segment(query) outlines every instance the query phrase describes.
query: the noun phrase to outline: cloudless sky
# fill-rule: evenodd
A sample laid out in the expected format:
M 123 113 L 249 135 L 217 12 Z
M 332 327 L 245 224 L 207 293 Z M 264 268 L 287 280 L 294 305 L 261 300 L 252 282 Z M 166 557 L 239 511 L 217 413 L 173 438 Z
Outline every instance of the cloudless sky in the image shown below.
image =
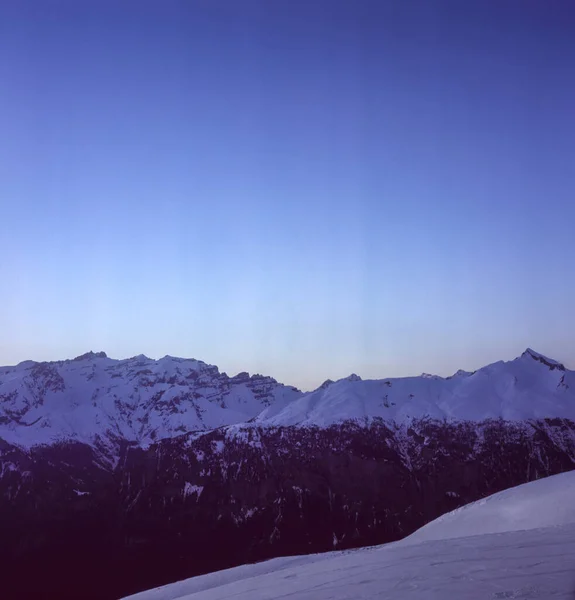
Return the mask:
M 267 374 L 304 389 L 355 372 L 366 378 L 432 373 L 444 374 L 518 356 L 527 346 L 575 367 L 575 12 L 574 2 L 547 0 L 181 0 L 5 0 L 0 5 L 0 364 L 68 358 L 92 349 L 119 359 L 141 353 L 157 358 L 166 354 L 203 359 L 232 374 L 244 370 Z

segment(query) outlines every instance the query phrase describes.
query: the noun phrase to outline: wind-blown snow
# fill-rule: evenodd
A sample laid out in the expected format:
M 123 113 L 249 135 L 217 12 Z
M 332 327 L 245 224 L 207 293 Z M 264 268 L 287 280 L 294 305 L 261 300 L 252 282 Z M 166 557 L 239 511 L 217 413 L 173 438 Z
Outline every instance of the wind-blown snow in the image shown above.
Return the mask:
M 516 598 L 549 599 L 573 599 L 575 592 L 575 471 L 508 490 L 444 516 L 402 541 L 373 548 L 300 557 L 282 558 L 201 576 L 131 596 L 131 600 L 243 600 L 283 599 L 300 600 L 367 600 L 384 598 L 388 600 L 443 600 L 450 598 L 473 600 Z

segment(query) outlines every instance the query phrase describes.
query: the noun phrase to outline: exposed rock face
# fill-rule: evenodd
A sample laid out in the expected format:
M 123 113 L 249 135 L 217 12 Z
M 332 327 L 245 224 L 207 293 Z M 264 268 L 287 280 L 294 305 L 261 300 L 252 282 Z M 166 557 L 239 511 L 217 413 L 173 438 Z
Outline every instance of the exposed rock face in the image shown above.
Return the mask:
M 520 423 L 499 421 L 447 423 L 424 419 L 403 427 L 376 420 L 368 427 L 345 423 L 327 428 L 237 426 L 162 440 L 146 449 L 123 443 L 119 462 L 112 470 L 91 446 L 74 442 L 22 451 L 4 442 L 0 449 L 3 468 L 0 480 L 0 557 L 6 570 L 8 598 L 27 597 L 48 589 L 46 597 L 85 597 L 85 578 L 93 582 L 93 598 L 112 599 L 125 594 L 216 569 L 275 556 L 354 547 L 396 540 L 446 511 L 505 488 L 573 468 L 575 457 L 575 422 L 557 419 Z

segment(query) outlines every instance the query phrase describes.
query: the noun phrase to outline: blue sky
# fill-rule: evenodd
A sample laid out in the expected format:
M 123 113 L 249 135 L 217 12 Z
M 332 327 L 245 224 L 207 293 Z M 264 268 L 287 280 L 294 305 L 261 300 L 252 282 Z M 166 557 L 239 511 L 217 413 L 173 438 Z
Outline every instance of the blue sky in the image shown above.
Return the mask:
M 306 389 L 354 371 L 367 378 L 436 372 L 442 374 L 516 356 L 529 346 L 574 367 L 575 308 L 575 76 L 575 10 L 571 2 L 512 1 L 252 0 L 125 1 L 11 0 L 0 5 L 0 281 L 0 364 L 71 357 L 93 348 L 121 358 L 141 353 L 157 358 L 167 354 L 200 358 L 228 372 L 261 372 Z

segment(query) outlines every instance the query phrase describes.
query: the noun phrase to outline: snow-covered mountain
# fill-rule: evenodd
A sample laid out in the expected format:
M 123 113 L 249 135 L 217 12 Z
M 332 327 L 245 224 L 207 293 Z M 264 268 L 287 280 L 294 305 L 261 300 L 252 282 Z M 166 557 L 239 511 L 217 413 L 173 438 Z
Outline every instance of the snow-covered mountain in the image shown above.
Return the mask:
M 288 403 L 273 403 L 256 418 L 259 423 L 273 425 L 326 426 L 349 419 L 364 421 L 375 418 L 399 422 L 426 417 L 440 419 L 482 421 L 488 419 L 524 420 L 550 417 L 575 418 L 575 372 L 568 370 L 561 364 L 528 348 L 519 358 L 508 362 L 499 361 L 471 373 L 460 371 L 448 378 L 425 375 L 417 377 L 363 381 L 356 375 L 334 382 L 326 382 L 316 390 Z
M 262 426 L 327 426 L 349 420 L 365 423 L 375 418 L 401 423 L 426 417 L 439 420 L 474 421 L 501 418 L 513 421 L 554 417 L 575 419 L 575 372 L 529 349 L 516 359 L 508 362 L 500 361 L 471 373 L 460 371 L 451 377 L 426 376 L 363 381 L 356 375 L 334 382 L 328 381 L 311 393 L 303 393 L 293 387 L 280 384 L 270 377 L 241 373 L 232 377 L 201 361 L 167 356 L 156 361 L 142 355 L 124 360 L 112 360 L 103 353 L 89 353 L 72 360 L 47 363 L 25 362 L 13 367 L 0 367 L 0 439 L 25 447 L 68 440 L 90 443 L 121 439 L 146 447 L 155 440 L 169 438 L 192 431 L 206 431 L 224 426 L 252 421 Z
M 390 600 L 464 598 L 470 600 L 493 598 L 571 599 L 575 593 L 575 575 L 572 562 L 575 549 L 575 472 L 570 472 L 516 487 L 465 506 L 432 522 L 401 542 L 350 552 L 335 552 L 317 555 L 282 558 L 205 575 L 130 596 L 128 600 L 222 600 L 232 597 L 238 600 L 289 598 L 293 600 L 337 600 L 386 598 Z
M 185 432 L 206 430 L 250 420 L 271 404 L 286 403 L 302 395 L 296 388 L 283 386 L 270 377 L 241 373 L 232 377 L 199 360 L 176 358 L 168 356 L 156 361 L 142 355 L 124 360 L 109 359 L 104 352 L 91 352 L 71 360 L 47 363 L 27 361 L 16 366 L 0 368 L 0 439 L 26 447 L 65 440 L 73 440 L 90 443 L 109 437 L 124 439 L 145 446 L 157 439 L 169 438 Z
M 206 572 L 279 556 L 347 549 L 399 540 L 442 514 L 509 487 L 575 468 L 575 373 L 529 349 L 514 361 L 494 363 L 473 373 L 458 372 L 451 378 L 428 376 L 363 382 L 356 374 L 305 394 L 267 377 L 242 373 L 232 378 L 203 362 L 169 357 L 155 361 L 142 356 L 116 362 L 99 353 L 53 363 L 28 362 L 0 369 L 0 563 L 4 568 L 3 593 L 11 598 L 51 597 L 114 600 L 123 595 Z

